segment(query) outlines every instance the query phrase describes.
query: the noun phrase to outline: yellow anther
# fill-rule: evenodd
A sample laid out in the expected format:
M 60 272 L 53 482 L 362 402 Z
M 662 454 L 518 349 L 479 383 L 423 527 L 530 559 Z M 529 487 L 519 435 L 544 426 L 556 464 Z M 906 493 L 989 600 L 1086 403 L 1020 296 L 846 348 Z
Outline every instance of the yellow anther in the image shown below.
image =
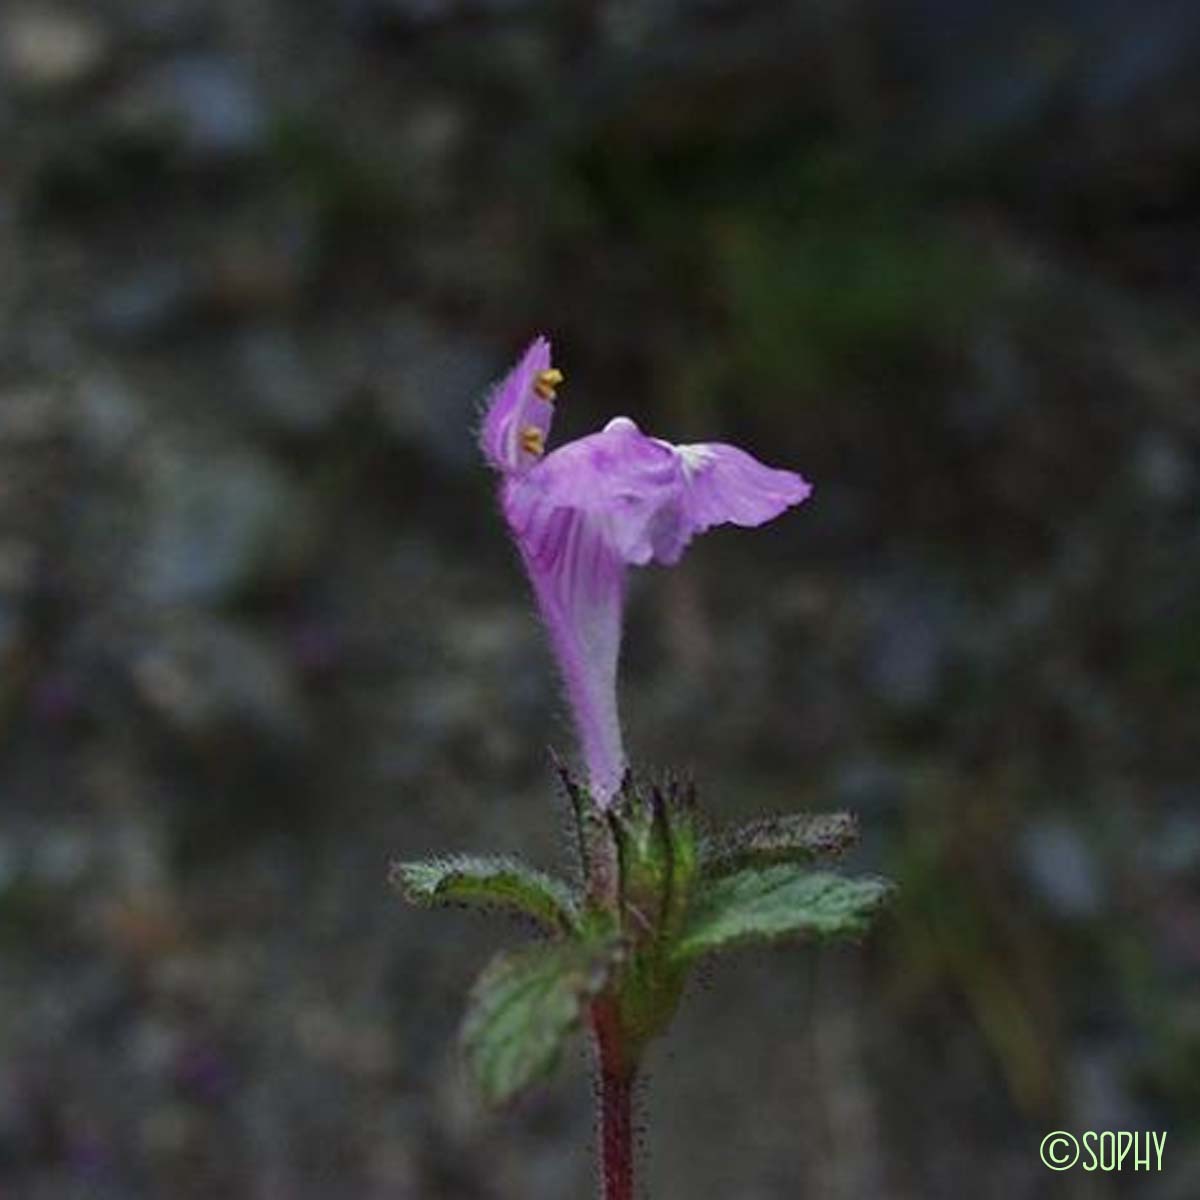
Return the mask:
M 520 445 L 522 450 L 536 457 L 542 456 L 545 449 L 544 433 L 535 426 L 527 426 L 520 433 Z
M 555 398 L 556 389 L 563 381 L 564 377 L 562 372 L 554 367 L 538 372 L 533 385 L 535 393 L 544 400 L 551 401 Z

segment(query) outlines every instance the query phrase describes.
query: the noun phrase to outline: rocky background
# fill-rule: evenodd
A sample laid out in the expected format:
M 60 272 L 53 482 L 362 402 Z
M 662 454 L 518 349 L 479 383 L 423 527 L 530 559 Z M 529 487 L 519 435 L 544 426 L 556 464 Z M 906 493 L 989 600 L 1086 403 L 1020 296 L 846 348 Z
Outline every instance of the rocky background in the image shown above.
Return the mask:
M 867 833 L 855 864 L 901 881 L 897 908 L 863 948 L 747 954 L 703 979 L 653 1059 L 644 1101 L 647 1196 L 693 1200 L 1192 1197 L 1200 1188 L 1200 14 L 1192 0 L 642 0 L 93 0 L 5 0 L 0 16 L 0 1189 L 3 1200 L 531 1200 L 592 1195 L 590 1096 L 583 1049 L 555 1086 L 499 1117 L 474 1104 L 453 1047 L 466 987 L 492 951 L 522 932 L 469 915 L 410 912 L 385 886 L 389 859 L 451 848 L 511 849 L 550 865 L 565 851 L 546 750 L 572 746 L 548 655 L 472 439 L 479 397 L 537 330 L 552 335 L 565 374 L 558 435 L 576 436 L 621 411 L 673 440 L 732 439 L 816 482 L 812 504 L 757 534 L 709 534 L 678 570 L 639 577 L 628 630 L 623 710 L 636 759 L 693 770 L 713 820 L 808 806 L 855 808 Z M 1052 1174 L 1037 1159 L 1042 1135 L 1057 1130 L 1168 1130 L 1162 1174 Z

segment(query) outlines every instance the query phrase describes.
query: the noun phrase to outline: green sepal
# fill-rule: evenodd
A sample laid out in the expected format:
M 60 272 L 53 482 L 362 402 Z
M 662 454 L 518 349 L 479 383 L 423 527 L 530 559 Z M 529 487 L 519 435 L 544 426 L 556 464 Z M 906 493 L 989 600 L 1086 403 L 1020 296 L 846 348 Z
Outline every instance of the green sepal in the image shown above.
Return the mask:
M 576 839 L 579 864 L 588 899 L 598 905 L 615 904 L 620 885 L 619 879 L 620 871 L 617 849 L 609 820 L 603 808 L 596 803 L 588 788 L 573 777 L 567 767 L 556 759 L 555 764 L 562 788 L 570 804 Z
M 808 863 L 837 857 L 857 842 L 859 834 L 858 820 L 850 813 L 801 813 L 757 820 L 705 840 L 701 847 L 701 864 L 704 874 L 711 876 L 728 874 L 746 867 L 764 867 L 778 863 Z
M 643 787 L 628 779 L 605 814 L 617 849 L 623 919 L 627 934 L 641 945 L 677 935 L 698 868 L 699 854 L 695 822 L 694 790 L 675 781 Z
M 500 953 L 476 981 L 460 1036 L 466 1062 L 485 1101 L 495 1106 L 507 1102 L 531 1084 L 554 1072 L 568 1037 L 581 1026 L 589 1004 L 606 986 L 619 959 L 618 945 L 610 939 L 590 942 L 564 941 Z
M 510 857 L 454 855 L 429 860 L 393 863 L 389 879 L 411 903 L 420 905 L 459 904 L 516 911 L 533 918 L 544 928 L 552 932 L 569 933 L 577 927 L 577 904 L 571 888 L 563 881 Z
M 636 1059 L 644 1045 L 666 1028 L 678 1005 L 687 970 L 674 960 L 671 951 L 686 918 L 699 861 L 695 823 L 694 790 L 671 780 L 661 785 L 639 786 L 628 779 L 607 812 L 620 868 L 620 923 L 628 954 L 620 975 L 617 1008 L 626 1040 L 625 1052 Z
M 893 888 L 888 881 L 873 877 L 846 878 L 829 872 L 810 870 L 793 863 L 779 863 L 762 868 L 752 867 L 699 884 L 683 931 L 672 952 L 676 962 L 687 962 L 702 955 L 756 942 L 766 942 L 788 937 L 827 939 L 862 935 L 867 929 L 872 916 L 886 901 Z

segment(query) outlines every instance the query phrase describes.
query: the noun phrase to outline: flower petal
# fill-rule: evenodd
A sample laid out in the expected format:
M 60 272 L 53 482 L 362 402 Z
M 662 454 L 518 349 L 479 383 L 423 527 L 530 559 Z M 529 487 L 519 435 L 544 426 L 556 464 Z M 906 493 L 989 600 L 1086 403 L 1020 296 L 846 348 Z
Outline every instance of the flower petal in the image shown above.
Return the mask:
M 493 467 L 505 473 L 513 473 L 526 470 L 540 460 L 540 454 L 527 449 L 522 436 L 530 429 L 536 430 L 543 444 L 549 432 L 553 417 L 553 404 L 537 392 L 535 386 L 541 373 L 550 370 L 551 350 L 549 341 L 540 335 L 532 342 L 516 365 L 489 396 L 479 442 L 486 458 Z
M 812 486 L 797 473 L 768 467 L 737 447 L 720 443 L 702 443 L 674 447 L 683 466 L 685 481 L 685 507 L 693 532 L 701 532 L 718 524 L 730 523 L 746 527 L 756 526 L 771 520 L 789 507 L 801 503 L 811 495 Z
M 670 445 L 644 435 L 629 418 L 615 418 L 600 432 L 575 440 L 553 451 L 535 469 L 522 476 L 522 486 L 529 492 L 519 510 L 536 500 L 550 507 L 562 507 L 587 513 L 617 558 L 634 565 L 676 561 L 690 534 L 685 528 L 682 506 L 684 480 L 679 460 Z

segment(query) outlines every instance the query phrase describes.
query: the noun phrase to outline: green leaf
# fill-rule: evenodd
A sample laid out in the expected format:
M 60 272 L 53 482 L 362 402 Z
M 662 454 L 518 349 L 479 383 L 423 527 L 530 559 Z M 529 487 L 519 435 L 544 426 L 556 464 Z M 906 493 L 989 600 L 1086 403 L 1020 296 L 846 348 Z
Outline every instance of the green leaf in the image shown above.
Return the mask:
M 545 928 L 554 932 L 571 932 L 576 926 L 576 903 L 571 889 L 561 880 L 530 867 L 514 858 L 455 855 L 427 861 L 394 863 L 389 878 L 411 903 L 420 905 L 459 904 L 514 910 L 534 918 Z
M 871 877 L 847 878 L 823 871 L 810 871 L 790 862 L 761 868 L 748 868 L 700 885 L 681 937 L 673 953 L 684 961 L 708 953 L 752 942 L 763 942 L 785 937 L 828 938 L 864 934 L 872 916 L 893 889 L 888 881 Z
M 557 1065 L 567 1039 L 581 1024 L 588 1002 L 604 988 L 617 958 L 613 942 L 585 943 L 569 941 L 502 952 L 482 974 L 473 989 L 461 1036 L 464 1054 L 485 1101 L 498 1105 L 512 1098 L 530 1084 L 550 1074 Z
M 838 856 L 858 840 L 858 822 L 851 813 L 801 813 L 757 820 L 705 841 L 702 850 L 702 865 L 704 873 L 711 876 L 727 874 L 747 866 L 763 867 L 781 862 L 804 863 Z

